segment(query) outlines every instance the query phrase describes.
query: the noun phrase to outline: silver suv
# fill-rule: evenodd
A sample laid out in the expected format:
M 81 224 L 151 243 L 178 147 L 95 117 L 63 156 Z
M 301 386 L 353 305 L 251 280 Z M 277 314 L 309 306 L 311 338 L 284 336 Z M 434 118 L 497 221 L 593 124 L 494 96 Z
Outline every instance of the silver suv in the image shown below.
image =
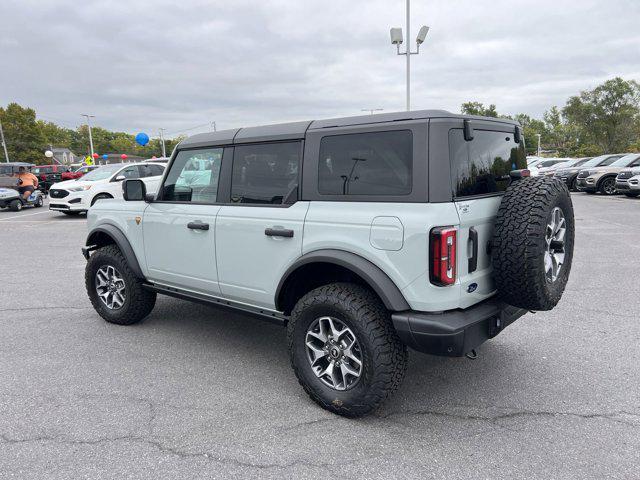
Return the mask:
M 88 295 L 97 312 L 108 322 L 127 325 L 138 322 L 152 312 L 157 293 L 242 311 L 286 325 L 290 361 L 303 388 L 321 407 L 346 416 L 360 416 L 373 410 L 399 386 L 407 368 L 407 347 L 434 355 L 464 356 L 530 310 L 549 310 L 559 302 L 570 272 L 574 237 L 573 207 L 565 184 L 548 177 L 527 177 L 525 150 L 520 125 L 508 120 L 456 115 L 443 111 L 417 111 L 256 127 L 196 135 L 178 144 L 156 193 L 147 195 L 143 181 L 125 180 L 122 201 L 99 202 L 88 211 L 89 234 L 83 252 L 88 261 L 85 276 Z

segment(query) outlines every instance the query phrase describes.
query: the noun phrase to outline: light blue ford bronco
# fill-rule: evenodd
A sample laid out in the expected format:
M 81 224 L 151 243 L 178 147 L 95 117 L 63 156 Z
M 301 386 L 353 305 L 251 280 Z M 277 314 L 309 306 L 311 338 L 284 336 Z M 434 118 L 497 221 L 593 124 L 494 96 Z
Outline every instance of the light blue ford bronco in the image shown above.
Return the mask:
M 142 180 L 125 180 L 122 200 L 99 201 L 88 213 L 89 234 L 82 251 L 87 259 L 86 288 L 94 308 L 106 321 L 129 326 L 152 313 L 157 293 L 258 315 L 286 326 L 291 363 L 302 387 L 320 406 L 338 414 L 355 417 L 369 413 L 398 388 L 406 372 L 408 348 L 435 355 L 464 356 L 528 311 L 553 309 L 561 297 L 570 272 L 574 239 L 574 215 L 567 186 L 551 177 L 528 177 L 521 126 L 511 120 L 457 115 L 436 109 L 245 128 L 196 135 L 181 142 L 173 153 L 157 193 L 147 194 Z

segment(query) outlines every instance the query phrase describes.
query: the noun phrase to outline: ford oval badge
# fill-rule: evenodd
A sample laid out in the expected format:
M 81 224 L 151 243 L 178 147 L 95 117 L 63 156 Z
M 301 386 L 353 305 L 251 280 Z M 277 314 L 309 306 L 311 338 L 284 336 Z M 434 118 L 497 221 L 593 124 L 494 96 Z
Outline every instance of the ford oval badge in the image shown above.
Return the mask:
M 467 291 L 468 293 L 472 293 L 476 290 L 478 286 L 477 283 L 473 283 L 468 286 Z

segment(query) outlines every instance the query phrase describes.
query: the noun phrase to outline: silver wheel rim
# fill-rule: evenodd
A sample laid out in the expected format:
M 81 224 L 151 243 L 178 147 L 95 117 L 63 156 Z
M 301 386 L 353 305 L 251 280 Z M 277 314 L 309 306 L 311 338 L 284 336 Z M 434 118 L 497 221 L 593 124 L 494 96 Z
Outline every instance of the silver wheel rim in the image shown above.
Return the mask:
M 125 301 L 125 282 L 121 275 L 113 266 L 105 265 L 98 269 L 95 277 L 96 291 L 103 304 L 109 309 L 116 310 L 122 307 Z
M 611 194 L 615 193 L 615 180 L 610 179 L 606 179 L 604 185 L 604 190 L 606 194 Z
M 362 373 L 363 366 L 362 357 L 362 351 L 356 337 L 351 329 L 346 326 L 343 322 L 333 317 L 324 316 L 317 319 L 308 328 L 305 338 L 305 345 L 310 366 L 315 375 L 326 385 L 332 389 L 342 391 L 352 388 L 358 381 Z
M 563 265 L 565 257 L 565 247 L 566 221 L 562 210 L 558 206 L 552 210 L 550 219 L 547 225 L 545 234 L 546 246 L 544 257 L 545 275 L 548 282 L 552 283 L 556 281 L 559 275 Z

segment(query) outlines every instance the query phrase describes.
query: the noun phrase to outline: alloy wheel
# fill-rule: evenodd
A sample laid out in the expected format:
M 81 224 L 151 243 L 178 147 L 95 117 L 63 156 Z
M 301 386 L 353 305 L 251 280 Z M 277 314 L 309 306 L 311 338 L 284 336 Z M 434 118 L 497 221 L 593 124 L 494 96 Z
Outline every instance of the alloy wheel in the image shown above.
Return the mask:
M 603 187 L 603 191 L 608 195 L 613 195 L 616 191 L 615 185 L 615 181 L 612 177 L 608 179 L 604 180 Z
M 333 389 L 343 391 L 352 388 L 360 379 L 363 369 L 363 358 L 361 348 L 353 331 L 337 318 L 326 316 L 317 319 L 310 325 L 305 336 L 305 344 L 308 358 L 312 371 L 324 384 Z
M 126 284 L 120 273 L 112 265 L 105 265 L 98 269 L 95 277 L 96 291 L 103 304 L 110 310 L 116 310 L 120 308 L 124 305 L 126 294 L 125 290 Z
M 547 224 L 545 235 L 546 246 L 544 256 L 545 277 L 549 283 L 553 283 L 559 276 L 565 257 L 565 245 L 566 223 L 565 217 L 561 208 L 557 207 L 552 210 L 550 219 Z

